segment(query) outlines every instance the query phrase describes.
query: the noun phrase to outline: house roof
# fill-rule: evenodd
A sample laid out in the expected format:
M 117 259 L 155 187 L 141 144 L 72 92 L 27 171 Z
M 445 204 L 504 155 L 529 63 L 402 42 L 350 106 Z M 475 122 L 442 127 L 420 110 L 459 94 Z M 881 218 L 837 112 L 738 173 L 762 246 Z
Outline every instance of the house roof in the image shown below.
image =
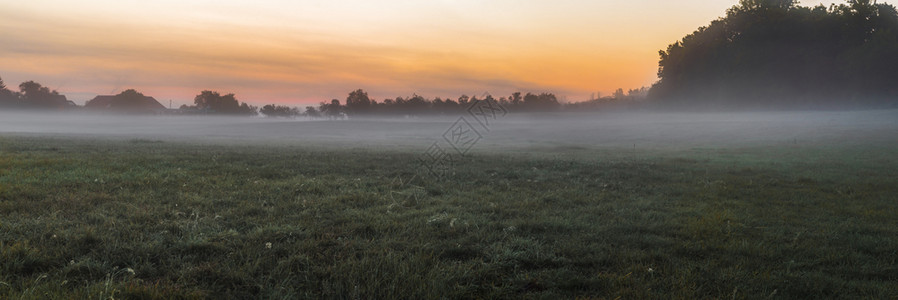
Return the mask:
M 87 102 L 83 105 L 87 108 L 109 108 L 110 104 L 115 97 L 115 96 L 104 95 L 99 95 L 92 99 Z
M 117 96 L 103 95 L 99 95 L 85 104 L 85 108 L 110 109 L 135 110 L 163 110 L 167 108 L 152 97 L 146 96 L 140 98 L 126 98 Z

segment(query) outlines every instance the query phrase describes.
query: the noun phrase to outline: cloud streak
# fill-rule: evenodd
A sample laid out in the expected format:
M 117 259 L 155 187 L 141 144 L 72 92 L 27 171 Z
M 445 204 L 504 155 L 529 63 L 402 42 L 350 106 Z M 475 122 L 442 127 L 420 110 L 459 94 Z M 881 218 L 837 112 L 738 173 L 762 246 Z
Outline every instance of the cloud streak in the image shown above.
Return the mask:
M 83 102 L 96 94 L 109 94 L 125 88 L 135 88 L 161 99 L 174 99 L 176 103 L 189 103 L 200 90 L 209 89 L 236 93 L 239 99 L 258 104 L 275 102 L 300 105 L 344 97 L 347 92 L 362 87 L 377 99 L 415 93 L 427 96 L 456 97 L 461 94 L 491 93 L 503 96 L 515 90 L 549 92 L 583 98 L 597 90 L 608 92 L 618 87 L 633 88 L 654 82 L 658 49 L 711 20 L 707 16 L 681 26 L 671 26 L 663 10 L 670 10 L 669 3 L 654 1 L 623 3 L 563 1 L 551 6 L 541 2 L 497 1 L 484 4 L 467 0 L 419 1 L 264 1 L 251 6 L 238 1 L 167 1 L 139 2 L 92 0 L 77 4 L 36 0 L 28 2 L 0 4 L 0 75 L 9 83 L 35 79 Z M 684 10 L 707 6 L 707 2 L 688 0 L 676 4 Z M 713 8 L 719 16 L 723 8 Z

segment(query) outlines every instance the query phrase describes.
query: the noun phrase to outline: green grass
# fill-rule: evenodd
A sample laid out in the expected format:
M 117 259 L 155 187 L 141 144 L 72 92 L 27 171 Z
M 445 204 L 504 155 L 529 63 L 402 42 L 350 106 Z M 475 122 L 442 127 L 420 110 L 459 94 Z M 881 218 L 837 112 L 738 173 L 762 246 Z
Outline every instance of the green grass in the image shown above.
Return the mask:
M 4 137 L 0 139 L 0 299 L 210 298 L 624 298 L 722 298 L 731 299 L 802 298 L 898 298 L 898 197 L 898 149 L 882 146 L 782 146 L 733 149 L 696 149 L 675 151 L 580 149 L 569 156 L 557 153 L 479 154 L 464 157 L 445 180 L 417 176 L 417 152 L 378 150 L 341 150 L 294 146 L 193 145 L 147 140 L 116 141 L 52 138 Z

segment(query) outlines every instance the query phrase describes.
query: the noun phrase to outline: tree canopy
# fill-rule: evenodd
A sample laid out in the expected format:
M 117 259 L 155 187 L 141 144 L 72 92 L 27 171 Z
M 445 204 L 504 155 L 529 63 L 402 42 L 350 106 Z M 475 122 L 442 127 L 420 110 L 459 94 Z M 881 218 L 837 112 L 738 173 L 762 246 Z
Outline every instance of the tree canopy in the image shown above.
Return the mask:
M 477 96 L 461 95 L 455 99 L 438 97 L 430 98 L 415 94 L 411 96 L 390 98 L 379 101 L 372 98 L 362 89 L 350 91 L 344 105 L 337 99 L 320 103 L 319 107 L 307 106 L 304 111 L 299 108 L 273 104 L 265 105 L 260 109 L 239 101 L 233 93 L 224 94 L 206 89 L 194 97 L 194 105 L 181 105 L 179 110 L 169 110 L 155 99 L 133 89 L 127 89 L 116 95 L 99 95 L 85 103 L 84 108 L 123 113 L 141 113 L 231 115 L 245 115 L 250 116 L 260 114 L 270 117 L 287 117 L 306 116 L 312 118 L 342 119 L 347 117 L 374 116 L 400 116 L 455 115 L 462 114 L 483 100 L 499 105 L 506 112 L 546 112 L 566 110 L 577 111 L 594 110 L 640 102 L 645 99 L 646 88 L 629 90 L 629 94 L 624 94 L 623 89 L 619 89 L 610 97 L 605 97 L 577 103 L 561 103 L 553 93 L 526 93 L 516 92 L 506 97 L 495 98 L 487 93 Z M 0 108 L 66 109 L 75 109 L 79 107 L 57 92 L 33 81 L 22 82 L 19 86 L 20 92 L 10 91 L 0 77 Z
M 56 91 L 43 86 L 39 83 L 32 81 L 28 81 L 20 84 L 20 102 L 22 106 L 27 108 L 50 109 L 63 109 L 68 108 L 69 104 L 65 96 L 60 94 Z
M 771 106 L 870 105 L 895 105 L 898 94 L 898 15 L 894 6 L 887 4 L 878 4 L 869 0 L 851 0 L 844 4 L 831 6 L 801 7 L 793 0 L 742 0 L 739 4 L 728 10 L 725 17 L 712 21 L 710 25 L 702 27 L 661 51 L 658 74 L 660 80 L 651 89 L 650 96 L 671 103 L 715 103 L 724 105 Z
M 298 108 L 292 108 L 287 106 L 270 104 L 262 107 L 259 111 L 262 114 L 269 117 L 293 117 L 297 116 L 301 114 Z
M 524 95 L 517 92 L 508 97 L 493 98 L 493 96 L 486 94 L 480 99 L 476 96 L 472 97 L 465 95 L 461 95 L 455 100 L 447 98 L 436 97 L 431 99 L 415 94 L 409 97 L 399 97 L 384 99 L 380 102 L 370 98 L 365 90 L 359 89 L 349 93 L 344 106 L 338 99 L 334 99 L 329 102 L 321 102 L 317 110 L 307 110 L 307 116 L 319 113 L 330 118 L 337 118 L 343 115 L 354 116 L 377 115 L 400 115 L 411 116 L 457 114 L 462 112 L 475 102 L 483 100 L 493 101 L 512 111 L 524 112 L 547 111 L 561 110 L 562 105 L 553 93 L 544 93 L 536 94 L 528 93 Z
M 230 94 L 222 95 L 214 91 L 204 90 L 194 98 L 195 108 L 213 114 L 240 115 L 255 115 L 258 109 L 245 103 L 240 103 L 236 98 L 234 94 Z
M 346 101 L 346 110 L 350 113 L 362 114 L 366 114 L 370 112 L 372 104 L 371 100 L 369 98 L 367 93 L 361 89 L 352 92 L 347 96 Z
M 34 81 L 28 81 L 20 84 L 18 92 L 13 91 L 8 88 L 0 77 L 0 107 L 10 108 L 39 109 L 60 110 L 73 108 L 74 104 L 68 101 L 65 96 Z
M 6 107 L 13 106 L 18 104 L 19 96 L 18 94 L 8 89 L 0 77 L 0 107 Z
M 341 104 L 340 100 L 334 99 L 328 102 L 320 102 L 319 107 L 307 106 L 303 112 L 296 108 L 272 104 L 266 105 L 259 111 L 264 115 L 272 117 L 294 116 L 303 115 L 313 118 L 341 119 L 347 117 L 378 116 L 407 116 L 452 115 L 463 114 L 474 105 L 486 101 L 501 106 L 503 110 L 519 112 L 545 112 L 562 110 L 568 107 L 578 110 L 589 109 L 594 109 L 605 106 L 607 102 L 639 99 L 632 89 L 630 97 L 614 98 L 607 97 L 587 105 L 561 104 L 553 93 L 541 93 L 537 94 L 516 92 L 509 96 L 496 99 L 491 95 L 485 93 L 482 97 L 462 95 L 455 100 L 441 97 L 429 98 L 416 94 L 406 97 L 387 98 L 380 101 L 370 98 L 365 90 L 357 89 L 348 94 L 345 104 Z

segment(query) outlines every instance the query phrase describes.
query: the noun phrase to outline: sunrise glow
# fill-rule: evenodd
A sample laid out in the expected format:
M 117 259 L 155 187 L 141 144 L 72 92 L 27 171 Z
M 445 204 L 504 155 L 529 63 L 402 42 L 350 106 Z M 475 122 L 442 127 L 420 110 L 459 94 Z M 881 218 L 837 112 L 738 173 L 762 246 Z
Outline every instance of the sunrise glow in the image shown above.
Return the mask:
M 585 100 L 598 91 L 606 95 L 618 87 L 626 89 L 652 85 L 656 77 L 659 50 L 719 16 L 738 1 L 655 1 L 477 1 L 461 0 L 419 1 L 126 1 L 91 0 L 77 2 L 38 0 L 0 3 L 0 76 L 10 86 L 33 79 L 81 103 L 98 94 L 114 94 L 130 87 L 174 105 L 189 103 L 199 91 L 206 89 L 235 93 L 240 100 L 253 104 L 276 103 L 299 105 L 345 97 L 347 92 L 362 87 L 376 99 L 417 94 L 432 97 L 452 97 L 483 94 L 506 95 L 514 91 L 554 92 L 562 99 Z M 821 1 L 803 1 L 802 5 L 817 5 Z

